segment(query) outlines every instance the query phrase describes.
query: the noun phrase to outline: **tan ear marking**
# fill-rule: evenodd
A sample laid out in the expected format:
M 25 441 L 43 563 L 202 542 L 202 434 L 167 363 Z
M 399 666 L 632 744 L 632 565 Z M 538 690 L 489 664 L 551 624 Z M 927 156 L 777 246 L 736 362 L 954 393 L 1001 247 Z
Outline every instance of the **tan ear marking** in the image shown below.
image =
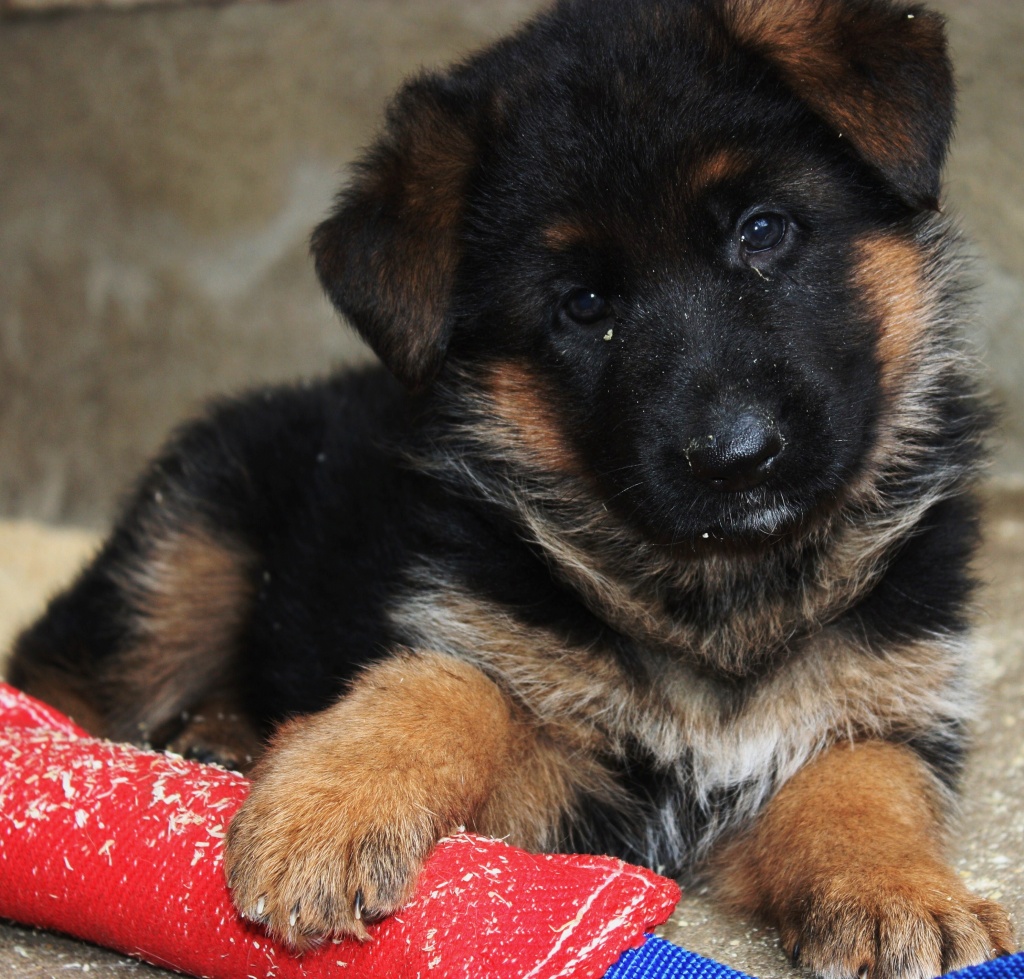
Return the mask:
M 328 295 L 395 375 L 410 388 L 421 388 L 433 378 L 444 359 L 450 333 L 449 304 L 460 257 L 459 232 L 463 213 L 465 186 L 477 152 L 469 121 L 447 93 L 444 78 L 428 77 L 408 84 L 393 104 L 385 133 L 358 164 L 352 183 L 342 194 L 334 213 L 315 230 L 312 243 L 318 275 Z
M 952 126 L 953 79 L 946 51 L 944 22 L 937 14 L 920 11 L 909 17 L 905 6 L 878 0 L 852 0 L 843 4 L 818 0 L 725 0 L 725 10 L 736 39 L 756 50 L 776 66 L 787 86 L 891 184 L 911 205 L 937 207 L 940 174 Z

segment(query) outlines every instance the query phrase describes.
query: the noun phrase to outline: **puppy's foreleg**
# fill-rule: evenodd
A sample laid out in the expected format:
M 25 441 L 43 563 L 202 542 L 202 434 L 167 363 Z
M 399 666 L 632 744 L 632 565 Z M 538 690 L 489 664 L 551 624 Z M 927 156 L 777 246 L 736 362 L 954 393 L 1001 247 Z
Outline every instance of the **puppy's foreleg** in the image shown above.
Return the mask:
M 565 786 L 556 766 L 548 764 L 533 728 L 518 720 L 514 705 L 492 681 L 471 665 L 437 653 L 406 653 L 387 659 L 364 672 L 348 694 L 329 710 L 285 724 L 254 773 L 251 794 L 230 827 L 225 864 L 235 903 L 245 916 L 262 922 L 274 936 L 301 948 L 323 936 L 366 935 L 364 924 L 398 910 L 409 897 L 421 864 L 437 840 L 463 826 L 496 833 L 505 825 L 529 837 L 541 823 L 557 821 Z M 515 812 L 518 797 L 526 822 Z
M 927 979 L 1013 950 L 1010 921 L 1000 906 L 972 895 L 942 857 L 942 801 L 939 789 L 922 761 L 907 747 L 884 742 L 836 745 L 799 771 L 774 797 L 749 833 L 727 846 L 715 863 L 722 896 L 737 909 L 762 917 L 778 927 L 785 946 L 795 960 L 824 976 L 884 979 Z

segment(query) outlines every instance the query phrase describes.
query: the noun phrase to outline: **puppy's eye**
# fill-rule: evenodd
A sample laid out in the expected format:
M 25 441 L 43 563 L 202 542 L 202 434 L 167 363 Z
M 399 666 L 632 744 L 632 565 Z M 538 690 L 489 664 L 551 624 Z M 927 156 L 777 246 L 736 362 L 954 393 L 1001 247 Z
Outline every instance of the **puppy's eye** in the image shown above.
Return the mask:
M 594 324 L 608 317 L 611 311 L 610 304 L 601 296 L 591 291 L 584 289 L 578 289 L 569 294 L 564 301 L 562 307 L 564 313 L 574 322 L 584 325 Z
M 740 239 L 746 251 L 751 252 L 761 252 L 776 247 L 785 237 L 787 229 L 787 220 L 783 215 L 769 212 L 764 212 L 752 215 L 744 221 L 740 228 Z

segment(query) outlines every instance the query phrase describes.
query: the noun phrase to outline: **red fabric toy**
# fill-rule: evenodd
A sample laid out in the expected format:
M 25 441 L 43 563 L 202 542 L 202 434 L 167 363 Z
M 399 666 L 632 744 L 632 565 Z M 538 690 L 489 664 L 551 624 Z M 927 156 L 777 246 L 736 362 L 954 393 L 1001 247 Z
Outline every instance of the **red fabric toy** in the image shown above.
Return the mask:
M 680 895 L 675 884 L 648 871 L 609 858 L 528 854 L 493 840 L 464 835 L 441 842 L 425 866 L 414 899 L 399 914 L 371 928 L 371 942 L 329 941 L 315 951 L 297 957 L 236 915 L 222 872 L 223 841 L 229 821 L 246 796 L 248 785 L 243 776 L 177 758 L 91 738 L 58 712 L 0 683 L 0 917 L 63 932 L 171 968 L 212 979 L 339 976 L 408 979 L 415 977 L 510 979 L 601 976 L 625 949 L 641 944 L 645 931 L 666 920 Z

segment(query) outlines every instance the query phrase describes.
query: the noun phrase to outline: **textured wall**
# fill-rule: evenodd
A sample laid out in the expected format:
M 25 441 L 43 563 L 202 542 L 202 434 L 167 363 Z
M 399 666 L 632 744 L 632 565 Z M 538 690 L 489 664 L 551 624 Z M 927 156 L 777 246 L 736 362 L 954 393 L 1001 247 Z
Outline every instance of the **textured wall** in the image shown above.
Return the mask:
M 947 200 L 975 240 L 978 259 L 981 342 L 995 391 L 1003 410 L 1002 446 L 995 473 L 1018 484 L 1024 481 L 1024 162 L 1024 2 L 1020 0 L 926 0 L 947 15 L 960 88 L 959 120 L 949 171 Z
M 232 391 L 252 382 L 320 371 L 343 358 L 364 355 L 321 299 L 306 254 L 307 233 L 328 206 L 346 160 L 371 136 L 383 99 L 405 73 L 464 52 L 523 17 L 533 5 L 527 0 L 303 0 L 297 3 L 98 12 L 0 21 L 0 512 L 93 523 L 106 519 L 116 493 L 173 423 L 211 393 Z M 984 282 L 985 341 L 1006 411 L 1008 435 L 999 472 L 1024 474 L 1024 189 L 1022 185 L 1024 5 L 1018 0 L 944 0 L 961 66 L 963 110 L 950 198 L 978 239 Z
M 307 234 L 327 209 L 353 153 L 372 136 L 385 97 L 408 71 L 461 54 L 527 13 L 527 5 L 389 0 L 370 3 L 309 0 L 295 4 L 185 7 L 8 20 L 0 29 L 0 512 L 92 522 L 105 518 L 116 494 L 173 423 L 211 393 L 231 391 L 260 380 L 297 377 L 363 352 L 322 298 L 307 257 Z

